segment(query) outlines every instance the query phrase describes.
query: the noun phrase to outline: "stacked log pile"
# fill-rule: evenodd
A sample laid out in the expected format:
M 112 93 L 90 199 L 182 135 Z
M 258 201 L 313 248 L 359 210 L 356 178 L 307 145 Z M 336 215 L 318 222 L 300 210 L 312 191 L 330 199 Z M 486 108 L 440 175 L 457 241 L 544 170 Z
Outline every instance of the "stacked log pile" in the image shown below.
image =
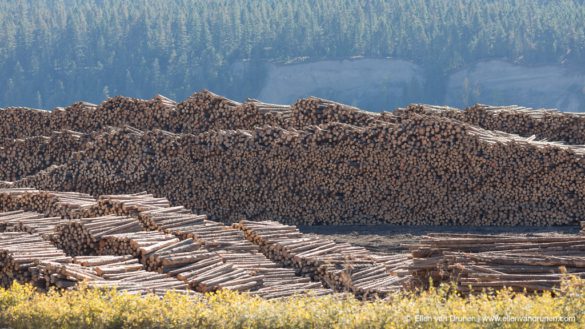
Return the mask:
M 0 148 L 0 180 L 14 181 L 29 175 L 33 174 L 54 164 L 62 164 L 71 157 L 72 153 L 82 150 L 85 143 L 88 139 L 86 135 L 71 131 L 54 131 L 48 136 L 39 136 L 22 139 L 15 139 L 8 142 L 5 141 Z
M 268 104 L 252 99 L 242 104 L 204 90 L 195 94 L 179 104 L 159 94 L 151 100 L 143 100 L 119 96 L 111 98 L 98 106 L 93 104 L 80 102 L 65 108 L 56 108 L 53 112 L 23 108 L 9 108 L 0 110 L 0 117 L 4 124 L 0 126 L 0 139 L 5 140 L 37 136 L 49 136 L 54 131 L 68 129 L 85 133 L 90 133 L 109 126 L 121 127 L 132 126 L 142 130 L 161 129 L 177 133 L 201 133 L 209 130 L 244 129 L 248 130 L 266 125 L 302 129 L 308 126 L 334 122 L 341 122 L 359 126 L 368 126 L 383 121 L 395 122 L 396 116 L 365 112 L 353 107 L 327 100 L 311 97 L 300 100 L 291 106 Z M 540 139 L 545 139 L 573 144 L 585 144 L 585 138 L 580 127 L 585 123 L 583 115 L 576 113 L 562 113 L 555 110 L 526 108 L 517 106 L 498 106 L 476 105 L 463 111 L 454 108 L 423 105 L 412 105 L 404 109 L 397 109 L 396 113 L 400 115 L 409 112 L 441 116 L 463 121 L 490 130 L 499 130 L 527 137 L 535 135 Z
M 184 239 L 186 240 L 177 241 L 164 246 L 158 245 L 154 245 L 141 255 L 141 260 L 148 270 L 155 271 L 161 273 L 165 273 L 174 276 L 184 271 L 181 269 L 188 267 L 194 263 L 213 258 L 217 255 L 203 248 L 201 244 L 191 239 Z
M 422 286 L 428 285 L 430 277 L 436 283 L 456 281 L 458 290 L 465 293 L 480 291 L 485 288 L 498 289 L 508 287 L 518 291 L 539 291 L 552 290 L 560 286 L 564 274 L 571 274 L 585 279 L 585 237 L 578 235 L 547 235 L 537 236 L 516 235 L 502 236 L 465 234 L 432 234 L 410 248 L 414 260 L 410 266 L 410 271 Z
M 18 188 L 8 187 L 0 189 L 0 211 L 3 212 L 21 210 L 27 210 L 26 206 L 21 202 L 21 198 L 24 194 L 29 193 L 37 193 L 40 191 L 32 188 Z
M 162 266 L 160 271 L 164 272 L 188 283 L 194 289 L 200 292 L 210 292 L 222 289 L 245 291 L 264 298 L 279 298 L 306 293 L 321 295 L 333 293 L 330 289 L 324 289 L 319 282 L 312 282 L 307 278 L 297 277 L 294 272 L 283 268 L 279 268 L 277 264 L 266 259 L 263 255 L 259 254 L 224 252 L 209 252 L 204 249 L 177 253 L 165 252 L 157 252 L 154 256 Z
M 241 231 L 229 228 L 222 224 L 204 219 L 206 217 L 190 214 L 185 208 L 175 207 L 140 212 L 139 216 L 144 226 L 150 229 L 163 231 L 181 237 L 181 242 L 169 235 L 153 231 L 104 236 L 100 242 L 100 252 L 105 253 L 130 253 L 139 257 L 148 269 L 175 276 L 188 283 L 195 289 L 202 292 L 213 291 L 221 288 L 245 291 L 252 290 L 254 294 L 269 298 L 282 297 L 309 292 L 320 295 L 330 292 L 317 283 L 311 283 L 308 279 L 297 277 L 293 271 L 283 269 L 257 252 L 257 247 L 245 239 Z M 224 272 L 215 273 L 219 276 L 206 280 L 207 271 L 212 270 L 214 266 L 220 266 Z
M 96 107 L 81 104 L 49 115 L 49 127 L 53 119 L 65 126 L 78 122 L 79 127 L 64 127 L 81 131 L 104 129 L 101 133 L 92 134 L 92 141 L 63 164 L 50 167 L 15 183 L 14 187 L 30 186 L 46 190 L 75 191 L 96 195 L 136 193 L 142 191 L 165 197 L 174 205 L 182 205 L 198 213 L 206 213 L 212 218 L 234 223 L 242 217 L 257 220 L 275 220 L 296 225 L 388 223 L 443 225 L 558 225 L 572 223 L 585 216 L 585 204 L 579 202 L 585 195 L 584 148 L 537 140 L 480 128 L 449 117 L 430 113 L 450 110 L 403 111 L 396 114 L 376 115 L 328 101 L 312 98 L 299 101 L 289 109 L 252 100 L 240 104 L 207 92 L 200 92 L 178 105 L 163 99 L 148 101 L 114 98 Z M 105 129 L 105 125 L 121 126 L 131 124 L 146 131 L 128 127 Z M 14 110 L 0 111 L 0 115 L 12 120 Z M 281 118 L 264 127 L 270 113 Z M 68 113 L 78 115 L 76 120 L 68 120 Z M 30 114 L 31 118 L 45 118 L 45 115 Z M 174 133 L 158 130 L 153 128 L 169 129 Z M 91 119 L 83 119 L 89 112 Z
M 159 94 L 151 100 L 144 100 L 119 96 L 108 99 L 99 106 L 85 102 L 76 103 L 66 108 L 56 108 L 53 112 L 23 108 L 14 108 L 0 109 L 0 140 L 50 135 L 55 130 L 67 129 L 89 134 L 109 126 L 116 127 L 131 126 L 142 130 L 160 129 L 178 133 L 199 133 L 212 129 L 251 129 L 265 125 L 289 126 L 293 110 L 290 106 L 263 103 L 257 100 L 250 100 L 242 104 L 204 90 L 195 94 L 179 104 Z
M 194 214 L 182 207 L 173 207 L 140 212 L 139 218 L 146 228 L 152 230 L 158 230 L 175 235 L 183 239 L 189 238 L 197 241 L 210 250 L 228 250 L 240 252 L 257 252 L 258 248 L 253 244 L 249 242 L 239 230 L 226 226 L 219 222 L 207 220 L 207 216 Z
M 122 216 L 137 216 L 142 212 L 150 210 L 155 210 L 161 208 L 166 208 L 170 207 L 169 201 L 165 198 L 157 198 L 146 192 L 139 192 L 139 193 L 123 195 L 103 195 L 98 198 L 98 204 L 97 206 L 103 215 L 110 215 L 110 214 Z
M 359 127 L 336 123 L 301 131 L 272 127 L 258 128 L 254 132 L 234 131 L 223 134 L 177 135 L 158 131 L 142 132 L 123 130 L 104 135 L 85 151 L 77 154 L 68 164 L 50 169 L 15 183 L 16 187 L 29 186 L 52 190 L 74 190 L 91 194 L 132 193 L 146 190 L 158 196 L 165 196 L 174 204 L 181 204 L 195 211 L 233 222 L 243 217 L 256 220 L 271 219 L 298 225 L 353 223 L 357 224 L 372 223 L 479 225 L 554 225 L 570 223 L 585 214 L 585 204 L 578 202 L 585 194 L 583 148 L 530 140 L 513 135 L 488 131 L 448 119 L 412 114 L 398 123 Z
M 54 286 L 65 289 L 77 288 L 81 282 L 85 282 L 88 287 L 107 289 L 115 288 L 121 291 L 138 294 L 153 293 L 162 296 L 171 291 L 191 294 L 186 284 L 180 281 L 162 274 L 158 274 L 154 272 L 145 271 L 140 263 L 132 256 L 127 255 L 123 256 L 93 256 L 75 257 L 71 263 L 39 262 L 40 271 L 47 280 L 46 287 Z
M 79 131 L 94 130 L 98 127 L 114 126 L 115 127 L 131 126 L 140 129 L 153 129 L 176 130 L 176 102 L 161 95 L 156 95 L 152 100 L 144 100 L 119 96 L 114 97 L 107 100 L 96 108 L 92 114 L 94 117 L 94 127 L 80 127 Z M 85 117 L 83 121 L 87 121 L 89 118 Z
M 79 287 L 79 282 L 84 281 L 91 287 L 116 288 L 134 293 L 153 292 L 163 294 L 170 289 L 183 289 L 187 287 L 203 292 L 210 292 L 222 289 L 245 291 L 266 298 L 278 298 L 307 293 L 318 295 L 328 294 L 333 291 L 324 288 L 320 283 L 296 276 L 293 270 L 281 268 L 276 264 L 257 252 L 257 248 L 243 237 L 242 232 L 208 220 L 203 216 L 191 215 L 183 208 L 163 208 L 169 204 L 142 193 L 137 195 L 105 196 L 99 198 L 98 207 L 108 206 L 95 211 L 104 213 L 113 212 L 131 213 L 138 216 L 152 227 L 158 229 L 163 227 L 175 235 L 154 231 L 140 231 L 139 221 L 128 217 L 110 216 L 77 219 L 45 218 L 43 214 L 26 212 L 22 210 L 0 213 L 0 228 L 9 230 L 17 225 L 33 233 L 39 229 L 51 233 L 43 238 L 52 241 L 70 255 L 112 255 L 108 256 L 78 256 L 73 259 L 66 257 L 60 259 L 36 260 L 32 269 L 22 275 L 22 282 L 33 282 L 44 289 L 53 286 L 64 289 L 73 289 Z M 15 202 L 28 207 L 33 199 L 30 195 L 51 195 L 51 192 L 24 190 L 7 195 L 20 198 L 24 195 L 25 202 Z M 173 214 L 189 219 L 192 225 L 172 226 L 168 219 L 156 215 Z M 180 281 L 170 279 L 166 276 L 177 277 Z M 215 251 L 206 250 L 204 245 L 208 246 Z M 41 201 L 38 205 L 51 205 Z M 181 236 L 182 240 L 174 236 Z
M 361 110 L 357 108 L 327 100 L 314 97 L 298 100 L 293 106 L 293 116 L 291 122 L 291 126 L 300 129 L 310 126 L 320 125 L 334 122 L 345 123 L 357 126 L 369 126 L 383 120 L 379 113 L 367 112 Z
M 6 189 L 0 189 L 0 211 L 22 210 L 42 213 L 47 216 L 69 218 L 78 218 L 95 216 L 97 211 L 97 204 L 96 199 L 87 194 L 72 192 L 56 192 L 27 189 L 10 188 Z
M 53 243 L 59 248 L 63 250 L 70 256 L 87 255 L 96 255 L 98 251 L 99 243 L 102 237 L 113 234 L 128 233 L 132 233 L 142 231 L 143 229 L 140 223 L 137 219 L 129 217 L 114 216 L 113 215 L 100 217 L 75 219 L 56 226 L 53 238 Z
M 316 281 L 321 281 L 326 286 L 338 291 L 348 291 L 354 293 L 360 298 L 381 297 L 404 288 L 409 283 L 410 277 L 404 273 L 400 276 L 388 269 L 386 264 L 376 262 L 377 258 L 370 254 L 366 249 L 343 243 L 337 243 L 331 240 L 316 236 L 301 234 L 296 227 L 288 226 L 275 222 L 256 222 L 243 220 L 233 226 L 242 230 L 249 240 L 260 246 L 260 250 L 269 258 L 286 266 L 294 268 L 299 275 L 307 276 Z
M 238 268 L 231 264 L 225 264 L 221 256 L 215 252 L 211 252 L 203 248 L 201 244 L 192 239 L 178 240 L 157 232 L 148 232 L 130 238 L 130 243 L 133 254 L 137 255 L 148 270 L 175 277 L 189 285 L 192 289 L 202 292 L 210 292 L 222 289 L 245 291 L 262 286 L 262 278 L 254 275 L 244 269 Z M 110 236 L 103 239 L 104 247 L 111 245 L 117 246 L 124 243 L 124 236 Z M 110 248 L 102 250 L 118 252 L 121 248 Z M 153 238 L 158 242 L 152 243 Z M 143 247 L 136 247 L 141 243 Z
M 25 209 L 43 213 L 48 216 L 60 216 L 64 218 L 75 218 L 88 217 L 95 214 L 95 208 L 97 204 L 96 199 L 87 194 L 74 192 L 60 192 L 40 191 L 22 194 L 19 201 L 22 209 Z
M 10 139 L 23 138 L 37 136 L 48 136 L 52 130 L 48 124 L 51 116 L 51 112 L 42 110 L 18 107 L 10 107 L 12 108 L 0 109 L 0 137 Z M 58 129 L 67 129 L 66 126 Z
M 104 236 L 100 239 L 99 244 L 98 251 L 100 255 L 132 255 L 142 260 L 141 263 L 145 264 L 148 255 L 158 250 L 170 245 L 173 245 L 179 241 L 179 239 L 172 235 L 154 231 L 141 231 L 141 232 L 113 234 Z
M 69 259 L 62 250 L 60 250 L 47 241 L 43 239 L 40 235 L 23 232 L 5 232 L 0 234 L 0 283 L 2 287 L 9 287 L 15 281 L 22 283 L 32 283 L 38 286 L 42 279 L 35 264 L 40 261 L 65 262 L 69 262 Z
M 194 289 L 201 292 L 212 292 L 221 289 L 226 289 L 238 291 L 246 291 L 258 289 L 262 286 L 262 276 L 253 275 L 249 272 L 243 269 L 236 268 L 233 264 L 228 263 L 224 263 L 217 254 L 215 257 L 206 258 L 195 262 L 190 265 L 182 267 L 170 273 L 177 274 L 177 278 L 186 282 Z
M 412 263 L 412 257 L 407 253 L 399 253 L 395 254 L 376 254 L 372 255 L 375 263 L 383 265 L 386 269 L 388 273 L 399 276 L 407 276 L 409 273 L 409 268 Z
M 292 111 L 290 106 L 263 103 L 256 100 L 249 100 L 243 104 L 228 99 L 214 94 L 208 91 L 202 91 L 193 95 L 183 102 L 177 104 L 177 110 L 182 124 L 180 128 L 172 130 L 187 133 L 200 133 L 211 130 L 238 129 L 251 129 L 265 125 L 269 125 L 288 126 Z
M 365 112 L 353 107 L 327 100 L 312 97 L 301 100 L 292 105 L 284 105 L 264 103 L 255 99 L 249 99 L 244 103 L 239 103 L 205 90 L 201 90 L 179 104 L 159 94 L 150 100 L 145 100 L 119 96 L 108 99 L 99 105 L 83 102 L 76 103 L 66 108 L 57 108 L 52 111 L 47 111 L 24 108 L 14 108 L 0 109 L 0 118 L 4 124 L 0 126 L 0 140 L 6 140 L 38 136 L 48 136 L 54 131 L 65 129 L 87 134 L 93 133 L 109 126 L 116 127 L 131 126 L 142 130 L 161 129 L 176 133 L 200 133 L 211 130 L 240 129 L 249 130 L 267 125 L 285 128 L 294 127 L 301 130 L 307 126 L 333 122 L 342 122 L 362 126 L 381 120 L 380 114 Z
M 76 103 L 66 108 L 57 108 L 52 111 L 33 110 L 25 108 L 16 108 L 0 109 L 0 123 L 0 137 L 5 138 L 23 138 L 37 136 L 48 136 L 53 131 L 64 129 L 85 133 L 92 133 L 109 126 L 120 127 L 130 125 L 139 128 L 157 128 L 169 130 L 175 129 L 180 119 L 175 119 L 176 103 L 163 96 L 158 95 L 151 100 L 143 100 L 119 96 L 111 98 L 99 105 L 82 102 Z
M 217 251 L 224 263 L 231 264 L 237 269 L 245 270 L 254 276 L 258 276 L 262 278 L 262 286 L 250 293 L 260 296 L 267 299 L 289 297 L 294 295 L 309 294 L 320 296 L 321 295 L 331 294 L 333 290 L 325 288 L 320 282 L 313 282 L 307 277 L 298 276 L 293 269 L 279 267 L 281 265 L 268 259 L 263 255 L 256 253 L 247 253 L 229 252 Z
M 411 112 L 447 117 L 471 124 L 489 130 L 498 130 L 526 137 L 534 136 L 538 139 L 563 142 L 568 144 L 579 145 L 585 144 L 585 134 L 582 129 L 585 124 L 585 116 L 581 113 L 570 113 L 547 109 L 535 109 L 517 106 L 491 106 L 478 104 L 462 111 L 454 108 L 423 105 L 412 105 L 404 109 L 399 109 L 396 113 Z
M 26 213 L 22 210 L 16 210 L 14 211 L 0 212 L 0 232 L 5 232 L 9 225 L 12 220 L 16 218 L 26 219 L 31 218 L 39 218 L 43 217 L 40 214 L 36 213 Z
M 138 193 L 145 190 L 144 186 L 150 179 L 152 184 L 156 182 L 154 173 L 148 174 L 148 170 L 152 167 L 150 160 L 152 156 L 149 151 L 149 147 L 142 140 L 144 133 L 131 127 L 113 128 L 102 134 L 97 135 L 93 142 L 88 144 L 84 151 L 75 153 L 65 165 L 52 166 L 34 175 L 26 178 L 18 182 L 14 187 L 38 180 L 46 180 L 44 185 L 59 186 L 59 188 L 49 189 L 44 190 L 74 191 L 83 192 L 93 195 Z M 87 162 L 88 158 L 100 159 L 96 161 Z M 84 189 L 77 188 L 81 184 L 87 184 Z
M 26 212 L 22 211 L 17 211 L 2 213 L 0 211 L 0 232 L 22 232 L 35 233 L 47 240 L 52 240 L 56 226 L 66 223 L 68 220 L 57 217 L 46 217 L 42 214 L 34 212 Z

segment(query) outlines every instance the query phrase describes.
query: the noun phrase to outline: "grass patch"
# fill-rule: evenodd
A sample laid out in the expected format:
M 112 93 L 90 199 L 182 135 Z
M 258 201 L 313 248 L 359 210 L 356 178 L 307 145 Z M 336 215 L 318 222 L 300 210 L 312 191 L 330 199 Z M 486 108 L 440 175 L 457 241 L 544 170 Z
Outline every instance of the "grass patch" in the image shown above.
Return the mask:
M 279 328 L 541 328 L 583 328 L 585 324 L 585 288 L 583 280 L 571 279 L 561 289 L 556 297 L 549 293 L 527 295 L 506 290 L 495 293 L 484 293 L 469 297 L 462 297 L 452 293 L 448 286 L 419 293 L 407 293 L 395 296 L 386 301 L 361 302 L 353 298 L 327 297 L 296 297 L 285 300 L 267 300 L 227 291 L 211 294 L 197 300 L 177 294 L 169 294 L 161 299 L 154 296 L 141 297 L 118 292 L 83 289 L 77 291 L 40 293 L 30 286 L 16 284 L 10 289 L 0 289 L 0 327 L 19 328 Z

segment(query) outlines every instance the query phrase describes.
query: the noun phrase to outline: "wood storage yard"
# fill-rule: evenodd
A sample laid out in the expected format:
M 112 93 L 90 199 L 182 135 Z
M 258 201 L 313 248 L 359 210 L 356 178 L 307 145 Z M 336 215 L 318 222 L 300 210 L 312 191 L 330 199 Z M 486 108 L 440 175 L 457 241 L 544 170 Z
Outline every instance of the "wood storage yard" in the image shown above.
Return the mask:
M 239 291 L 266 298 L 281 298 L 299 294 L 326 295 L 345 292 L 361 299 L 385 298 L 398 291 L 427 288 L 430 283 L 455 282 L 458 291 L 467 294 L 484 288 L 553 291 L 563 282 L 564 272 L 585 278 L 585 236 L 581 234 L 500 235 L 430 234 L 406 247 L 407 253 L 383 253 L 300 231 L 298 226 L 317 225 L 370 224 L 478 226 L 527 226 L 578 225 L 585 217 L 585 116 L 553 111 L 479 105 L 463 110 L 417 104 L 388 113 L 369 113 L 353 107 L 313 97 L 288 105 L 267 104 L 251 99 L 241 104 L 204 90 L 179 103 L 159 95 L 149 101 L 116 96 L 98 105 L 83 103 L 48 111 L 18 108 L 0 109 L 0 274 L 3 287 L 15 281 L 31 283 L 40 288 L 76 289 L 83 281 L 96 288 L 117 287 L 135 294 L 154 293 L 160 296 L 173 289 L 192 296 L 224 289 Z

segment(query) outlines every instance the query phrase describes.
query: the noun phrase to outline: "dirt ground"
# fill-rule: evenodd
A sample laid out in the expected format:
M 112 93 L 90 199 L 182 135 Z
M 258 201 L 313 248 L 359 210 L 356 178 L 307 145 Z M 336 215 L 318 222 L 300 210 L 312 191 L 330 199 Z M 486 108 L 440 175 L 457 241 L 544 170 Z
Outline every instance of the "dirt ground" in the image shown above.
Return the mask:
M 406 252 L 408 249 L 408 244 L 414 243 L 423 236 L 429 233 L 457 233 L 490 234 L 500 235 L 504 234 L 523 234 L 556 233 L 575 234 L 579 233 L 580 228 L 576 226 L 540 227 L 501 227 L 441 226 L 408 226 L 386 225 L 348 225 L 344 226 L 304 226 L 299 229 L 304 233 L 312 233 L 321 235 L 332 239 L 338 242 L 347 242 L 364 247 L 374 252 L 385 253 L 393 253 Z

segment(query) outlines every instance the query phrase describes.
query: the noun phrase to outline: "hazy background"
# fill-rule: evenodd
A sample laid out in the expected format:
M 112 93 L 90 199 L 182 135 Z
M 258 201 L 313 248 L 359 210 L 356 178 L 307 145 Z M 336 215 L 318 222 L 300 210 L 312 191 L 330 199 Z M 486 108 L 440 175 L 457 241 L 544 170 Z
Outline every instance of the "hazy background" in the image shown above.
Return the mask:
M 312 94 L 373 110 L 387 110 L 414 102 L 441 104 L 462 107 L 476 103 L 515 104 L 536 107 L 554 107 L 567 111 L 585 111 L 585 5 L 583 0 L 397 0 L 390 1 L 324 0 L 218 0 L 211 1 L 162 0 L 0 0 L 0 107 L 17 106 L 48 108 L 67 105 L 80 100 L 98 103 L 108 96 L 123 95 L 148 99 L 158 93 L 181 100 L 203 87 L 240 101 L 248 97 L 279 103 L 289 103 Z

